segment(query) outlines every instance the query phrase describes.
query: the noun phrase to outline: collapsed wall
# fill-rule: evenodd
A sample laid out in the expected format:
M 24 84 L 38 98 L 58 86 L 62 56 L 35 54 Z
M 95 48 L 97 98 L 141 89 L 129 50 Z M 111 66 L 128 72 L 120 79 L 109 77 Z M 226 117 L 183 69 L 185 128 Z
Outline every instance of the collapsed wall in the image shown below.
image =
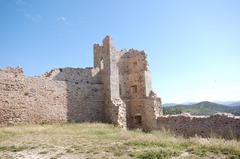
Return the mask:
M 224 113 L 219 113 L 209 116 L 191 116 L 190 114 L 172 115 L 167 115 L 158 117 L 157 122 L 158 130 L 167 130 L 179 135 L 182 135 L 186 137 L 191 137 L 196 135 L 204 137 L 220 137 L 229 138 L 227 139 L 235 138 L 240 139 L 240 117 L 234 116 L 230 114 Z
M 71 121 L 102 121 L 102 109 L 104 104 L 103 99 L 103 94 L 102 90 L 103 86 L 99 79 L 98 70 L 90 68 L 88 69 L 74 69 L 72 68 L 56 69 L 41 76 L 31 77 L 24 77 L 22 68 L 5 68 L 7 69 L 0 69 L 0 124 L 19 123 L 45 123 Z

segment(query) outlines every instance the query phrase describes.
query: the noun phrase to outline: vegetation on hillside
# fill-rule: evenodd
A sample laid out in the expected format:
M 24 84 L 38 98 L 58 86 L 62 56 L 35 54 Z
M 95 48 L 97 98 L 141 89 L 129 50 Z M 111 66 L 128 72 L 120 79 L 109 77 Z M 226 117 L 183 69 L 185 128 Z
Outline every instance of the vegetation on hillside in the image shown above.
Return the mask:
M 173 106 L 165 107 L 163 109 L 164 114 L 174 114 L 189 113 L 193 115 L 210 115 L 214 114 L 218 112 L 222 112 L 231 113 L 235 115 L 240 115 L 240 106 L 236 106 L 232 107 L 223 105 L 210 102 L 204 101 L 206 102 L 201 102 L 196 104 L 188 105 L 177 105 Z
M 97 159 L 101 158 L 106 159 L 115 159 L 120 158 L 125 159 L 129 158 L 148 159 L 168 159 L 172 158 L 179 159 L 181 158 L 188 159 L 212 158 L 221 159 L 227 158 L 232 159 L 240 159 L 240 142 L 233 140 L 228 140 L 212 138 L 205 138 L 195 137 L 186 139 L 182 137 L 177 137 L 166 132 L 157 132 L 145 133 L 139 130 L 135 130 L 131 131 L 122 129 L 106 124 L 94 123 L 90 124 L 86 123 L 80 124 L 71 124 L 38 125 L 25 125 L 5 127 L 0 128 L 0 158 L 4 158 L 8 159 L 15 158 L 49 158 L 53 159 L 60 158 L 86 158 Z

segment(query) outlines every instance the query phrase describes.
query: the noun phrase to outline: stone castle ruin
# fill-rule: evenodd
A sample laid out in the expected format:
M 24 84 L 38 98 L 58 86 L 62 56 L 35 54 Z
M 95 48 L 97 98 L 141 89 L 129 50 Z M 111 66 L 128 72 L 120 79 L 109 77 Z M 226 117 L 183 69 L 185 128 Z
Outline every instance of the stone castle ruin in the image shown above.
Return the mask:
M 138 51 L 133 49 L 121 51 L 116 50 L 113 46 L 111 37 L 106 36 L 101 45 L 97 44 L 94 45 L 94 68 L 59 68 L 51 71 L 40 76 L 28 77 L 24 77 L 22 68 L 10 68 L 0 69 L 0 125 L 20 123 L 46 123 L 71 121 L 78 122 L 101 122 L 112 123 L 121 127 L 126 127 L 131 129 L 138 128 L 148 131 L 151 130 L 168 130 L 186 136 L 191 136 L 198 135 L 207 137 L 215 134 L 225 137 L 235 137 L 240 138 L 240 118 L 238 117 L 225 114 L 218 114 L 211 116 L 171 115 L 166 116 L 162 115 L 161 99 L 156 96 L 152 89 L 150 72 L 148 69 L 147 57 L 144 51 Z
M 0 71 L 0 122 L 4 123 L 27 122 L 40 123 L 60 121 L 95 122 L 108 122 L 122 127 L 135 128 L 142 128 L 148 130 L 153 129 L 156 125 L 156 119 L 162 112 L 161 107 L 161 101 L 152 90 L 151 83 L 151 78 L 147 62 L 145 51 L 139 51 L 132 49 L 124 51 L 119 51 L 114 48 L 112 44 L 112 38 L 106 35 L 102 45 L 94 44 L 94 67 L 82 69 L 80 68 L 63 68 L 55 69 L 41 76 L 33 77 L 25 77 L 21 68 L 8 68 Z

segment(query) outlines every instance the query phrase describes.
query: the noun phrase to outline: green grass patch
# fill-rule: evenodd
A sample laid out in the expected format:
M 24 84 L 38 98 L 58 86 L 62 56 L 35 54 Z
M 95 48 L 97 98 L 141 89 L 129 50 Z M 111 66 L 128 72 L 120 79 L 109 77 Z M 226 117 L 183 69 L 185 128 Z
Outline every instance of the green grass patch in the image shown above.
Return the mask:
M 187 151 L 200 157 L 205 157 L 209 155 L 209 154 L 218 155 L 223 155 L 229 158 L 238 158 L 240 159 L 240 150 L 237 150 L 225 147 L 225 148 L 213 146 L 204 146 L 194 145 L 194 147 L 189 147 L 187 150 Z
M 80 157 L 99 158 L 109 158 L 113 159 L 124 158 L 156 159 L 177 157 L 184 153 L 194 158 L 211 158 L 216 156 L 220 156 L 220 158 L 225 158 L 240 159 L 240 142 L 236 140 L 226 140 L 218 138 L 207 138 L 195 137 L 186 139 L 180 136 L 175 136 L 168 132 L 164 132 L 154 131 L 149 133 L 145 133 L 139 130 L 124 130 L 109 124 L 93 123 L 84 123 L 80 124 L 74 123 L 63 123 L 65 124 L 37 125 L 22 125 L 6 127 L 0 127 L 0 156 L 3 154 L 12 155 L 8 152 L 16 152 L 26 150 L 23 152 L 34 151 L 31 149 L 37 149 L 36 154 L 52 155 L 50 158 L 57 155 L 56 153 L 65 153 L 61 156 L 70 155 L 75 155 Z M 62 149 L 62 152 L 56 152 Z M 11 146 L 13 145 L 19 145 L 17 146 Z
M 14 137 L 18 134 L 10 131 L 0 131 L 0 141 L 3 141 Z
M 169 159 L 175 156 L 177 156 L 181 153 L 173 150 L 165 149 L 160 149 L 156 151 L 149 151 L 142 153 L 137 156 L 137 158 L 142 159 Z
M 0 151 L 6 151 L 13 152 L 17 152 L 22 151 L 27 149 L 29 148 L 25 147 L 19 146 L 21 147 L 13 146 L 1 146 L 0 149 Z
M 154 142 L 140 141 L 130 141 L 124 144 L 126 144 L 126 145 L 130 146 L 134 146 L 149 147 L 160 147 L 165 148 L 163 147 L 167 147 L 169 146 L 165 143 L 158 142 Z

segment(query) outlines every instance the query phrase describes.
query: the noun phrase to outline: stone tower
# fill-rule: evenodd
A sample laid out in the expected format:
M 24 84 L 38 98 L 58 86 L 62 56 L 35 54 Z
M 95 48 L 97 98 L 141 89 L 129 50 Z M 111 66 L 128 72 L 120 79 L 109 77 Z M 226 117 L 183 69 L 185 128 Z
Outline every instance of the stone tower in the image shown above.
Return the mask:
M 150 130 L 154 128 L 156 124 L 156 119 L 161 113 L 161 100 L 155 94 L 152 90 L 151 83 L 151 78 L 147 63 L 146 54 L 142 51 L 133 50 L 133 49 L 122 51 L 117 51 L 112 45 L 112 39 L 110 36 L 106 36 L 104 40 L 102 45 L 96 44 L 94 46 L 94 67 L 100 69 L 100 73 L 102 81 L 104 85 L 104 90 L 105 102 L 104 111 L 105 121 L 113 123 L 122 127 L 135 128 L 142 128 L 146 130 Z

